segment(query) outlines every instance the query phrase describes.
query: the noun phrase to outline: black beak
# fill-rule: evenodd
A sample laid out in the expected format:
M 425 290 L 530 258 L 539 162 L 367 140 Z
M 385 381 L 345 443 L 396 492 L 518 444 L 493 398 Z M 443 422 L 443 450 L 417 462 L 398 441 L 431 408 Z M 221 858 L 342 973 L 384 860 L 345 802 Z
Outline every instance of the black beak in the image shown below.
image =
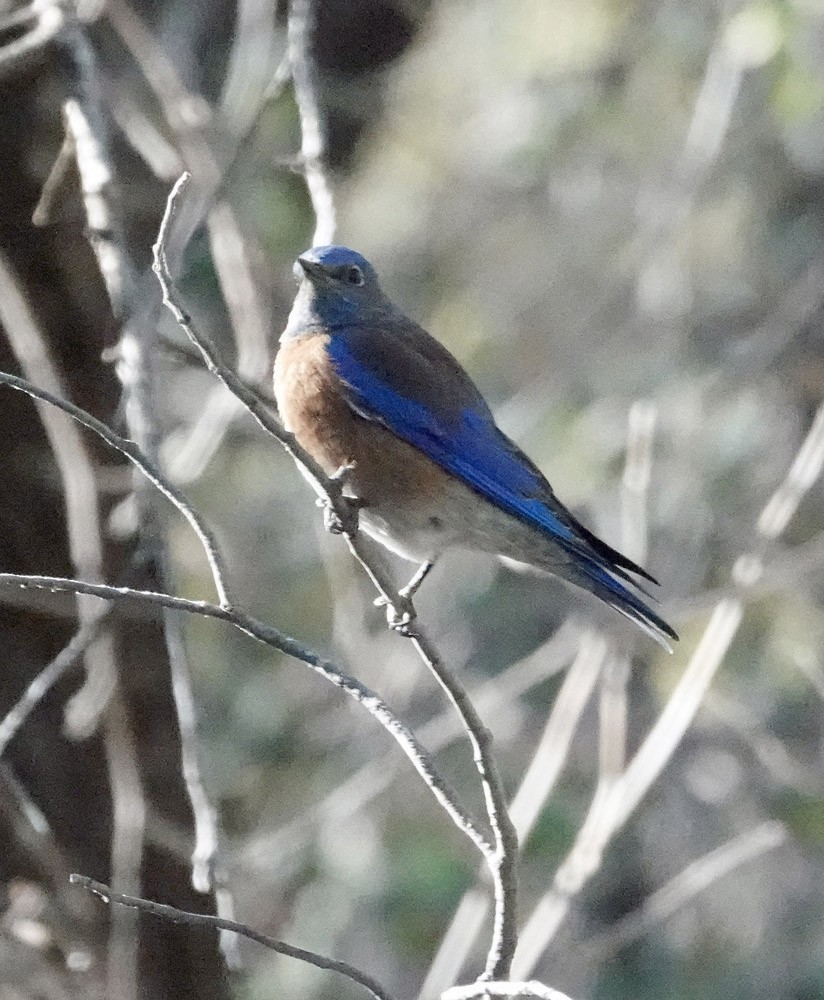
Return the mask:
M 297 257 L 297 263 L 309 279 L 317 278 L 323 275 L 324 271 L 323 267 L 315 262 L 303 257 Z

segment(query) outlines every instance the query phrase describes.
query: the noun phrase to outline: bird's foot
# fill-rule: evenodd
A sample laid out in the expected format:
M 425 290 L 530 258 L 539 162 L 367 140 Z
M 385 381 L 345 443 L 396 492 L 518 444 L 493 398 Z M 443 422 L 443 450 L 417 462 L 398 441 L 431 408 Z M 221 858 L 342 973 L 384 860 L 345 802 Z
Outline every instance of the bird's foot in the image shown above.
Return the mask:
M 333 501 L 326 497 L 317 498 L 316 503 L 323 511 L 324 528 L 331 534 L 340 534 L 353 535 L 358 531 L 359 512 L 364 503 L 358 498 L 346 496 L 342 494 Z
M 404 636 L 410 636 L 412 627 L 417 615 L 410 595 L 404 592 L 405 588 L 392 598 L 382 595 L 375 599 L 374 604 L 378 607 L 385 607 L 388 626 L 395 631 Z
M 330 481 L 338 483 L 344 483 L 350 472 L 354 471 L 355 467 L 355 463 L 351 462 L 342 464 L 336 471 L 329 476 Z
M 329 496 L 319 497 L 316 501 L 317 506 L 323 509 L 324 527 L 330 534 L 341 534 L 354 535 L 358 529 L 359 511 L 362 506 L 362 501 L 355 497 L 346 496 L 342 491 L 345 486 L 347 477 L 355 468 L 354 463 L 345 463 L 329 476 L 329 482 L 334 485 L 329 491 Z

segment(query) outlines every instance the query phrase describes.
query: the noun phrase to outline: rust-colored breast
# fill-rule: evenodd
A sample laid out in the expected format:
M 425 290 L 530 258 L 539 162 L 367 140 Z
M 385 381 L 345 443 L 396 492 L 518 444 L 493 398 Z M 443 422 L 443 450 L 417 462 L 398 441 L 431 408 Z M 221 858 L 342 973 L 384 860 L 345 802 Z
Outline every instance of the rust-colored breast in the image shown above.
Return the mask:
M 341 395 L 340 384 L 326 351 L 329 335 L 319 333 L 284 342 L 277 354 L 274 371 L 274 391 L 280 414 L 286 428 L 294 434 L 301 445 L 330 473 L 352 460 L 352 417 Z
M 395 504 L 416 506 L 429 503 L 439 494 L 447 474 L 417 449 L 401 440 L 381 425 L 358 416 L 346 403 L 339 380 L 326 351 L 329 338 L 327 334 L 318 333 L 282 343 L 276 359 L 274 373 L 274 390 L 281 417 L 286 427 L 330 475 L 345 464 L 355 465 L 348 479 L 354 491 L 368 505 L 377 509 L 390 508 Z

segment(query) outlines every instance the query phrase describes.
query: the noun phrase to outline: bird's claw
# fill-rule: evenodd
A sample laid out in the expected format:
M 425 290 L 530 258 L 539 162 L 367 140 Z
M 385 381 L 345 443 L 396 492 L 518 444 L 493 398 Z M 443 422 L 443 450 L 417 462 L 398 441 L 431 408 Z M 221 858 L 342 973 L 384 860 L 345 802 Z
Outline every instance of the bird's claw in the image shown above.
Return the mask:
M 325 530 L 332 534 L 341 534 L 354 535 L 358 530 L 359 510 L 362 505 L 358 499 L 341 495 L 333 503 L 328 497 L 317 498 L 316 505 L 322 509 Z
M 406 637 L 411 636 L 411 627 L 417 615 L 411 597 L 402 590 L 392 598 L 382 595 L 375 599 L 374 604 L 378 607 L 385 607 L 388 626 L 393 630 Z

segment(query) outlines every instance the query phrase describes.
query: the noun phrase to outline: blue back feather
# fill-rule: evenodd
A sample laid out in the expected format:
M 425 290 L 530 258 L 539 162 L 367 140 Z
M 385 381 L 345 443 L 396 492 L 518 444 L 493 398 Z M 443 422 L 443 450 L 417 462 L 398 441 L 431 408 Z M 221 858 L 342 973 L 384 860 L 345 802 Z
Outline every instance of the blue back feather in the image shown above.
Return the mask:
M 488 415 L 469 408 L 458 410 L 456 421 L 447 426 L 422 402 L 403 396 L 360 362 L 349 349 L 343 337 L 332 336 L 328 351 L 338 373 L 350 390 L 354 407 L 368 419 L 379 420 L 400 437 L 420 450 L 439 465 L 452 473 L 502 509 L 550 533 L 559 540 L 574 541 L 574 533 L 538 498 L 543 486 L 541 479 L 530 466 L 506 445 L 506 440 Z

